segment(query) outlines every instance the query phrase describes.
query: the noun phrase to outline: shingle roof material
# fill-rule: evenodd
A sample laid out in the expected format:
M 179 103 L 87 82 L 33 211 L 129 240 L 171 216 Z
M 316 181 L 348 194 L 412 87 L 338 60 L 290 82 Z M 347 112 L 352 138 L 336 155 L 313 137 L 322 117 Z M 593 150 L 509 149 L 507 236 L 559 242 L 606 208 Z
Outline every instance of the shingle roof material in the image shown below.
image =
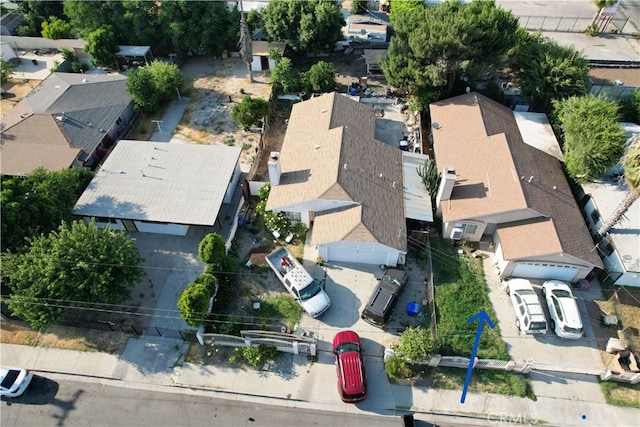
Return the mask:
M 443 210 L 444 221 L 475 218 L 490 213 L 529 210 L 532 217 L 538 216 L 551 219 L 564 252 L 602 268 L 601 259 L 592 251 L 593 242 L 567 181 L 559 161 L 552 156 L 524 143 L 512 110 L 477 93 L 470 93 L 431 104 L 432 119 L 441 125 L 434 132 L 435 157 L 438 165 L 454 164 L 458 178 L 450 201 Z M 545 243 L 532 238 L 526 242 L 530 250 L 542 254 L 550 249 Z
M 282 173 L 280 185 L 272 187 L 267 206 L 268 210 L 284 208 L 288 206 L 319 199 L 351 202 L 361 207 L 360 225 L 352 227 L 352 232 L 361 226 L 368 231 L 356 233 L 364 239 L 368 232 L 378 243 L 406 252 L 406 232 L 402 180 L 402 151 L 376 140 L 374 112 L 367 106 L 336 93 L 331 93 L 294 105 L 281 151 Z M 341 212 L 333 214 L 314 224 L 314 240 L 325 242 L 344 239 L 346 231 L 338 228 L 330 219 L 358 214 Z M 327 229 L 323 230 L 325 219 Z

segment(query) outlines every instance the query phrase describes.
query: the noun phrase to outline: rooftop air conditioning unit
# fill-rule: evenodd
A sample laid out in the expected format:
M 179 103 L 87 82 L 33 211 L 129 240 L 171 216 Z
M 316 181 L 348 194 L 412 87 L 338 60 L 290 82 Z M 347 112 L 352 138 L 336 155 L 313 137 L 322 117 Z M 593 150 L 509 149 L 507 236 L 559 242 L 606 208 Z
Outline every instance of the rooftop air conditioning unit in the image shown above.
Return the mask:
M 463 228 L 457 227 L 456 227 L 452 229 L 452 231 L 450 237 L 453 240 L 459 240 L 461 239 L 464 232 Z

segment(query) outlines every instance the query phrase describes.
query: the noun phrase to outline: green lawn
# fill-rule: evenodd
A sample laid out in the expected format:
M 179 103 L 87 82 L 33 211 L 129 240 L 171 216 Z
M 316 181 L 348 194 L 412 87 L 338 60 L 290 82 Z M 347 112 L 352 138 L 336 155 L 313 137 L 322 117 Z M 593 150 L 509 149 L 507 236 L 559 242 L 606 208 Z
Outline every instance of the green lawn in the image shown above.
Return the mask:
M 484 325 L 477 354 L 478 358 L 507 360 L 509 359 L 505 344 L 500 335 L 500 331 L 496 321 L 496 316 L 490 301 L 482 267 L 482 261 L 467 254 L 458 254 L 459 247 L 441 239 L 431 239 L 431 248 L 434 272 L 437 330 L 441 354 L 469 357 L 471 353 L 477 329 L 477 322 L 467 323 L 468 319 L 482 310 L 486 311 L 495 325 L 495 329 L 490 329 L 488 325 Z
M 535 401 L 536 397 L 533 393 L 530 381 L 527 376 L 504 371 L 476 369 L 473 372 L 468 391 L 476 393 L 492 393 L 517 396 L 520 397 L 528 397 Z M 466 369 L 440 367 L 432 369 L 427 373 L 427 379 L 431 387 L 445 389 L 462 390 L 463 388 L 466 376 Z

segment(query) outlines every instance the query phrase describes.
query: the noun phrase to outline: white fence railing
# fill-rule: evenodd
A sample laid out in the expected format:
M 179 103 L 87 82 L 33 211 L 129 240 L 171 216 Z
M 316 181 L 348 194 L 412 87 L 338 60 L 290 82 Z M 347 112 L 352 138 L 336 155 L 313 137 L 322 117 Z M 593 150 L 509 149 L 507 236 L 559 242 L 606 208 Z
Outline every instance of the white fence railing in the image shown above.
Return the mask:
M 283 333 L 271 331 L 241 331 L 241 336 L 210 333 L 205 333 L 198 331 L 198 341 L 203 345 L 212 344 L 225 346 L 240 347 L 258 346 L 262 344 L 272 346 L 281 351 L 296 354 L 304 353 L 313 356 L 317 355 L 317 339 L 294 333 Z
M 480 359 L 476 358 L 473 365 L 474 369 L 489 369 L 509 371 L 525 374 L 535 371 L 545 371 L 571 373 L 599 376 L 601 380 L 623 382 L 634 384 L 640 383 L 640 372 L 619 372 L 607 370 L 602 368 L 571 364 L 560 364 L 529 361 L 522 363 L 518 363 L 514 361 L 510 361 L 487 359 Z M 414 363 L 436 367 L 441 366 L 467 369 L 470 362 L 470 358 L 455 356 L 445 356 L 437 355 L 430 359 Z M 385 361 L 395 353 L 390 349 L 385 351 Z

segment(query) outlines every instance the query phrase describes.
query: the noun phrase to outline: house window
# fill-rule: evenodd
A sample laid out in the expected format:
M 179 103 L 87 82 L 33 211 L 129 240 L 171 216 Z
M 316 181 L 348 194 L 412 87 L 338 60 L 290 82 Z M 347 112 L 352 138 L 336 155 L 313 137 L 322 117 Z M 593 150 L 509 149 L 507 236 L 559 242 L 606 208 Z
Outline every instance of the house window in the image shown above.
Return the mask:
M 94 217 L 95 221 L 98 223 L 104 223 L 117 224 L 117 220 L 112 218 L 102 217 Z
M 472 235 L 476 234 L 478 227 L 478 225 L 476 224 L 465 224 L 464 227 L 465 231 L 463 232 L 466 234 L 470 234 Z
M 292 220 L 290 221 L 296 222 L 300 222 L 301 220 L 301 213 L 299 212 L 283 212 L 283 215 L 288 218 Z

